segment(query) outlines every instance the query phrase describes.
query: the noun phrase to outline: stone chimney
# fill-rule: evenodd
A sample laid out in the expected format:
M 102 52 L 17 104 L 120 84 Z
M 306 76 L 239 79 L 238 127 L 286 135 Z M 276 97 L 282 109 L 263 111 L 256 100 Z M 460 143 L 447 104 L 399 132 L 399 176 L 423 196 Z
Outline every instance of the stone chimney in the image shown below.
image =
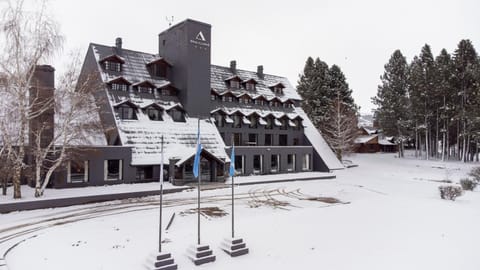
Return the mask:
M 233 60 L 231 61 L 230 62 L 230 68 L 231 72 L 235 74 L 237 70 L 236 67 L 236 62 L 237 61 Z
M 264 78 L 263 67 L 263 65 L 259 65 L 258 67 L 257 65 L 257 76 L 262 79 Z

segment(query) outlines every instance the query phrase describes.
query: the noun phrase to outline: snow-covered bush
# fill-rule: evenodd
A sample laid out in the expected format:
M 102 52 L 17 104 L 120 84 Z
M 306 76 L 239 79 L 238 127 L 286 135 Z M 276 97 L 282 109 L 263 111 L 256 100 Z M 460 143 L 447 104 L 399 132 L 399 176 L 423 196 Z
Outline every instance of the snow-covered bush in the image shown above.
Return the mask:
M 472 191 L 476 188 L 477 184 L 477 182 L 472 180 L 468 178 L 465 178 L 460 180 L 460 184 L 463 190 L 468 190 Z
M 456 198 L 457 197 L 461 196 L 463 193 L 462 187 L 458 186 L 450 185 L 439 186 L 440 195 L 442 199 L 451 200 L 453 200 L 453 202 Z
M 474 168 L 470 171 L 469 176 L 471 176 L 476 183 L 480 183 L 480 167 L 476 167 Z

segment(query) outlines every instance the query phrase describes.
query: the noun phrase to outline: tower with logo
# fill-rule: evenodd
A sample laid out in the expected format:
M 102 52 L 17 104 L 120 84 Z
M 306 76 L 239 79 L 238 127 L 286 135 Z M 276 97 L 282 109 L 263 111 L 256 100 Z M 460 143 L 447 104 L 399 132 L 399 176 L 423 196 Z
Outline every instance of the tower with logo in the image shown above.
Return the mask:
M 173 67 L 173 72 L 168 76 L 174 86 L 179 89 L 179 97 L 186 110 L 191 117 L 210 117 L 209 109 L 210 95 L 211 36 L 211 25 L 193 20 L 188 19 L 173 26 L 159 34 L 159 55 L 167 60 Z

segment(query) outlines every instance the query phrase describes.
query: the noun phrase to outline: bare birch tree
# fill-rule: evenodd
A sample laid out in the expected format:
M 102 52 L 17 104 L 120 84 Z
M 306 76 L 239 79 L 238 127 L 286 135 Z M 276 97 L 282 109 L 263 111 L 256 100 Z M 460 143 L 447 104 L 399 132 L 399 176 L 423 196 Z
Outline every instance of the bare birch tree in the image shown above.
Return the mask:
M 356 112 L 347 104 L 343 103 L 339 96 L 337 98 L 331 107 L 329 114 L 331 118 L 325 125 L 322 130 L 322 134 L 330 146 L 335 152 L 338 159 L 342 161 L 342 156 L 347 153 L 351 152 L 354 146 L 354 139 L 358 136 L 357 117 Z
M 15 120 L 17 127 L 15 134 L 7 134 L 13 137 L 11 147 L 15 150 L 11 153 L 13 175 L 12 179 L 14 190 L 14 198 L 21 198 L 21 179 L 22 173 L 26 166 L 25 159 L 28 142 L 27 136 L 29 121 L 39 115 L 41 112 L 33 110 L 31 99 L 29 92 L 35 68 L 42 61 L 48 60 L 62 45 L 63 39 L 59 32 L 58 25 L 47 13 L 47 1 L 43 0 L 34 11 L 26 11 L 24 0 L 1 2 L 2 7 L 0 29 L 0 73 L 4 74 L 7 82 L 7 90 L 11 99 L 6 110 L 13 113 L 8 119 L 2 118 L 2 122 Z

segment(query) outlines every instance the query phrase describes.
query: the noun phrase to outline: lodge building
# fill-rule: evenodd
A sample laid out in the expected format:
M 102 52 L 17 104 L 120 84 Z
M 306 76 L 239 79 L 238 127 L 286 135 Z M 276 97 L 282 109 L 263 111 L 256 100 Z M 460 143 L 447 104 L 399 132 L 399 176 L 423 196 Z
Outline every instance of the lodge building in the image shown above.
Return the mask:
M 155 181 L 159 179 L 160 165 L 164 166 L 166 179 L 174 184 L 182 184 L 194 180 L 192 171 L 198 128 L 202 145 L 201 172 L 201 181 L 225 181 L 230 161 L 231 145 L 235 144 L 235 167 L 238 175 L 289 173 L 312 171 L 328 171 L 343 168 L 323 139 L 301 108 L 302 99 L 287 78 L 264 73 L 263 66 L 259 66 L 255 72 L 238 69 L 234 60 L 227 66 L 211 65 L 211 25 L 188 19 L 171 27 L 159 34 L 158 53 L 145 53 L 123 48 L 121 38 L 117 38 L 114 46 L 91 43 L 88 48 L 79 80 L 94 76 L 101 86 L 95 94 L 95 101 L 99 109 L 99 119 L 103 129 L 96 142 L 86 145 L 71 146 L 70 152 L 82 152 L 72 156 L 63 169 L 56 174 L 52 182 L 54 187 L 62 187 Z M 162 139 L 164 160 L 162 165 Z

